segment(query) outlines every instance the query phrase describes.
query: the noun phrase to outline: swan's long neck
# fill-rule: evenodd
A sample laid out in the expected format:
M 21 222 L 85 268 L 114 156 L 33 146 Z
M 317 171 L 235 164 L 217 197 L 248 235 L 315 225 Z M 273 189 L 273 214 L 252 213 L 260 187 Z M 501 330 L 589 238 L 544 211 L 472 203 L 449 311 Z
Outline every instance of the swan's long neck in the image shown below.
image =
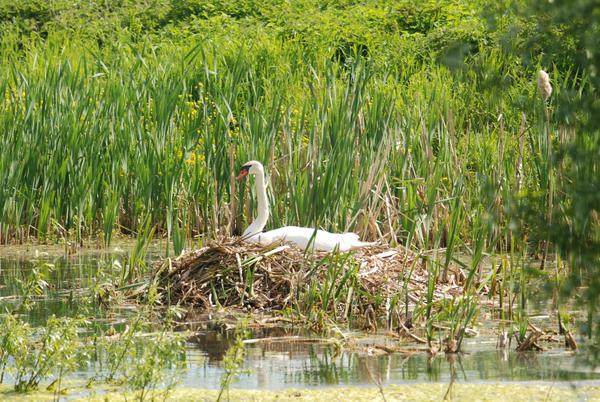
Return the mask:
M 243 236 L 246 237 L 252 236 L 258 233 L 262 232 L 267 222 L 269 215 L 269 208 L 266 189 L 264 173 L 255 175 L 255 186 L 257 195 L 258 207 L 258 213 L 256 218 L 246 230 L 244 231 Z

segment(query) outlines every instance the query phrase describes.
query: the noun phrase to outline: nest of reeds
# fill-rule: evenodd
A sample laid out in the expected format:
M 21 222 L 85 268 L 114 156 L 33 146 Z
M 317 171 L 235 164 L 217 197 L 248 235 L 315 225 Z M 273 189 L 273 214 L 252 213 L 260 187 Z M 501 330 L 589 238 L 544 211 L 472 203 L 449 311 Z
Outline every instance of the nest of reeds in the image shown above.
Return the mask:
M 253 243 L 242 242 L 239 238 L 225 238 L 176 258 L 162 260 L 155 265 L 155 273 L 162 296 L 170 302 L 205 309 L 217 306 L 254 308 L 264 310 L 279 310 L 303 301 L 302 296 L 315 281 L 336 291 L 343 287 L 352 287 L 354 296 L 364 299 L 364 303 L 369 304 L 379 296 L 386 298 L 403 295 L 403 299 L 412 304 L 424 302 L 427 289 L 428 270 L 424 259 L 403 247 L 372 246 L 344 253 L 311 252 L 305 253 L 293 245 L 279 243 L 266 246 Z M 445 283 L 438 282 L 433 295 L 434 300 L 461 295 L 462 289 L 457 275 Z

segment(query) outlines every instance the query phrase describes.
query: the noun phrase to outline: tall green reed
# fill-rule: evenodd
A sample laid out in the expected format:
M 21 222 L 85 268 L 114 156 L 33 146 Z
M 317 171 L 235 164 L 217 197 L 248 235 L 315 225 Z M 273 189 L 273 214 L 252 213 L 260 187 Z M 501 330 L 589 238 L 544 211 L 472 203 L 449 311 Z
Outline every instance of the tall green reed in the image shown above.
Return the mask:
M 481 177 L 502 177 L 504 198 L 516 184 L 508 171 L 498 176 L 498 170 L 515 164 L 519 142 L 512 139 L 514 116 L 521 116 L 513 107 L 503 107 L 508 126 L 498 164 L 490 163 L 495 158 L 497 121 L 483 114 L 480 102 L 485 99 L 496 111 L 504 100 L 490 101 L 484 73 L 474 68 L 482 63 L 497 72 L 506 67 L 501 59 L 483 55 L 464 71 L 452 72 L 441 66 L 426 68 L 414 59 L 400 80 L 393 80 L 394 66 L 384 67 L 364 58 L 343 65 L 319 52 L 290 68 L 285 61 L 297 53 L 292 43 L 277 51 L 259 44 L 253 49 L 237 44 L 219 48 L 193 43 L 165 43 L 82 51 L 75 45 L 33 47 L 21 61 L 6 53 L 2 62 L 12 67 L 3 71 L 1 125 L 6 134 L 2 138 L 0 208 L 0 235 L 3 242 L 33 238 L 50 241 L 58 237 L 72 236 L 79 240 L 101 237 L 106 245 L 112 241 L 115 230 L 127 234 L 138 232 L 141 217 L 149 216 L 158 235 L 165 236 L 177 254 L 185 247 L 184 238 L 197 235 L 209 237 L 240 232 L 252 214 L 254 197 L 245 198 L 232 179 L 238 166 L 249 159 L 263 160 L 269 172 L 273 227 L 288 224 L 318 226 L 332 230 L 360 230 L 364 236 L 428 248 L 433 247 L 433 232 L 445 232 L 440 244 L 447 247 L 446 264 L 451 260 L 455 247 L 464 244 L 472 216 L 464 212 L 470 209 L 481 215 Z M 526 178 L 534 166 L 527 157 L 523 159 Z

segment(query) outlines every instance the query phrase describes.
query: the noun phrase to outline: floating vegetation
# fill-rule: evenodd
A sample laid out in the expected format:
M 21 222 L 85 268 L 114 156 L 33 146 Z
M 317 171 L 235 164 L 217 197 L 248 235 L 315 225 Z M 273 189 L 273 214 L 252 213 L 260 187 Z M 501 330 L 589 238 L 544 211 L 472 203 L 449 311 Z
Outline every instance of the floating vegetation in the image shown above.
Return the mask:
M 230 393 L 230 401 L 272 401 L 291 400 L 296 401 L 335 400 L 341 400 L 340 395 L 343 395 L 343 400 L 361 401 L 377 401 L 382 400 L 381 393 L 385 396 L 385 400 L 400 401 L 439 401 L 448 387 L 444 384 L 405 384 L 387 386 L 383 387 L 381 392 L 378 388 L 366 387 L 332 387 L 317 389 L 312 388 L 276 390 L 235 390 Z M 513 383 L 503 384 L 459 384 L 453 384 L 447 399 L 465 401 L 482 401 L 482 395 L 490 396 L 488 400 L 537 400 L 543 397 L 544 401 L 587 400 L 592 400 L 600 398 L 600 387 L 595 386 L 581 387 L 574 389 L 552 385 L 542 385 L 532 384 L 522 385 Z M 198 400 L 215 401 L 219 391 L 183 388 L 171 394 L 169 400 L 181 401 Z M 131 399 L 126 395 L 115 393 L 111 393 L 91 400 L 95 401 L 102 401 L 106 399 L 118 401 L 126 401 Z

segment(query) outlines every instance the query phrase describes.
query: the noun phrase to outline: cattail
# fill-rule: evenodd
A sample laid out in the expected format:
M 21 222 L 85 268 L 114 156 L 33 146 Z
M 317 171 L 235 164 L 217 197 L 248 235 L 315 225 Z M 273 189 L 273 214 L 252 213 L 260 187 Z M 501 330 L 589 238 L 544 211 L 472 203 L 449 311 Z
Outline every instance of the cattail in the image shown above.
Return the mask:
M 551 95 L 552 93 L 552 87 L 550 83 L 550 79 L 548 74 L 543 70 L 540 70 L 538 74 L 538 87 L 542 97 L 545 102 Z

